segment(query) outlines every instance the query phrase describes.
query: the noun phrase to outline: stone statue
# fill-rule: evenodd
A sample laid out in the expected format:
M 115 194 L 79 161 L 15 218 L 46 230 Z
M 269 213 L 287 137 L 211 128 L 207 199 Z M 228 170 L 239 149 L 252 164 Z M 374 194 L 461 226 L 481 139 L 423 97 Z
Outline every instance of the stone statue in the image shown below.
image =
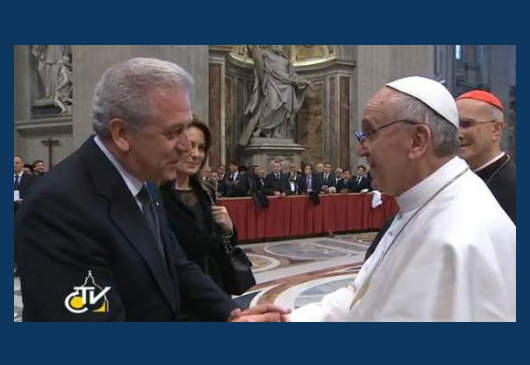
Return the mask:
M 57 89 L 56 104 L 61 110 L 61 114 L 71 114 L 73 101 L 72 97 L 73 89 L 72 64 L 71 64 L 69 55 L 65 54 L 62 59 L 59 66 L 58 82 Z
M 310 82 L 295 73 L 293 65 L 283 52 L 282 45 L 273 45 L 270 50 L 255 46 L 248 46 L 255 65 L 255 80 L 251 96 L 245 111 L 245 117 L 251 116 L 241 136 L 239 143 L 244 146 L 248 145 L 251 137 L 286 138 L 292 138 L 294 133 L 294 119 L 297 113 L 302 106 L 307 88 L 311 86 Z
M 36 107 L 53 105 L 59 107 L 61 114 L 70 113 L 72 102 L 72 68 L 69 55 L 65 46 L 55 45 L 34 45 L 31 52 L 38 62 L 38 74 L 42 89 L 41 97 L 33 103 Z

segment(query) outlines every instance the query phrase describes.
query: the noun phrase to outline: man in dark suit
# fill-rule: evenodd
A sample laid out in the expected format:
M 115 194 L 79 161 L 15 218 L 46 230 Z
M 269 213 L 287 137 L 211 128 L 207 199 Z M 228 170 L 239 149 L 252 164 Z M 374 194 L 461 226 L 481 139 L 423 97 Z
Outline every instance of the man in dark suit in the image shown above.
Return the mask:
M 313 174 L 312 169 L 312 164 L 306 164 L 304 168 L 304 175 L 301 181 L 301 185 L 300 190 L 301 194 L 308 194 L 312 192 L 319 193 L 322 184 L 322 180 L 321 175 L 317 173 Z
M 303 178 L 303 174 L 299 170 L 296 164 L 292 163 L 289 168 L 289 172 L 286 174 L 287 184 L 287 188 L 286 195 L 297 195 L 301 194 L 301 182 Z
M 235 161 L 230 161 L 229 166 L 229 172 L 224 175 L 224 179 L 230 182 L 237 180 L 237 179 L 239 175 L 239 170 L 238 172 L 239 167 L 238 163 Z
M 335 178 L 333 173 L 331 163 L 325 161 L 324 165 L 324 169 L 322 175 L 322 180 L 321 191 L 325 193 L 329 193 L 334 191 L 335 189 Z M 333 187 L 333 189 L 329 189 Z
M 222 165 L 217 168 L 218 177 L 218 181 L 217 190 L 219 197 L 226 197 L 227 195 L 227 187 L 225 179 L 226 174 L 225 173 L 225 167 Z
M 473 170 L 487 185 L 501 206 L 515 224 L 516 220 L 516 166 L 511 156 L 501 150 L 500 143 L 502 132 L 505 126 L 502 103 L 496 96 L 489 92 L 481 90 L 473 90 L 463 94 L 457 98 L 457 106 L 460 118 L 460 130 L 459 137 L 461 144 L 459 155 L 464 158 Z
M 219 179 L 222 180 L 226 179 L 225 178 L 226 169 L 224 165 L 220 165 L 217 169 L 219 175 Z
M 23 158 L 19 155 L 15 155 L 14 158 L 14 214 L 16 215 L 24 200 L 26 198 L 31 187 L 35 181 L 35 177 L 29 173 L 24 170 L 24 163 Z M 19 258 L 15 254 L 15 270 L 14 275 L 18 277 L 20 273 L 18 267 Z M 17 237 L 15 233 L 15 249 L 16 247 Z
M 250 188 L 246 167 L 239 167 L 238 163 L 232 160 L 229 165 L 230 172 L 225 175 L 224 181 L 226 192 L 226 197 L 239 197 L 248 196 Z
M 265 177 L 265 185 L 263 191 L 268 195 L 281 196 L 279 195 L 286 196 L 288 189 L 288 183 L 287 176 L 281 172 L 281 164 L 276 161 L 273 164 L 273 171 Z
M 294 163 L 290 165 L 288 176 L 289 189 L 288 190 L 287 195 L 297 195 L 301 194 L 301 188 L 303 177 L 303 173 L 301 169 L 295 164 Z
M 359 165 L 357 171 L 357 175 L 353 177 L 354 186 L 353 188 L 353 192 L 358 193 L 366 189 L 370 191 L 370 184 L 367 176 L 366 175 L 366 167 L 363 165 Z
M 346 168 L 343 172 L 343 178 L 345 186 L 344 187 L 340 192 L 345 193 L 349 193 L 353 192 L 354 186 L 354 182 L 351 175 L 351 170 L 347 169 Z
M 18 199 L 15 199 L 15 212 L 17 211 L 18 207 L 22 204 L 23 200 L 27 195 L 31 187 L 35 181 L 35 177 L 23 171 L 24 162 L 21 156 L 15 154 L 14 159 L 14 192 L 18 191 Z
M 334 174 L 335 184 L 333 188 L 333 192 L 338 193 L 345 192 L 346 189 L 347 191 L 347 180 L 344 179 L 343 174 L 343 170 L 340 168 L 336 168 Z
M 23 319 L 28 321 L 171 321 L 176 319 L 184 302 L 195 309 L 199 318 L 212 321 L 237 320 L 279 320 L 284 312 L 267 312 L 278 309 L 268 307 L 242 312 L 228 296 L 192 262 L 188 261 L 168 225 L 164 211 L 146 182 L 171 180 L 175 178 L 179 156 L 190 149 L 186 129 L 192 117 L 189 93 L 193 80 L 185 71 L 175 64 L 155 59 L 135 58 L 107 69 L 95 87 L 93 105 L 94 129 L 97 135 L 91 137 L 76 151 L 43 177 L 17 215 L 15 231 L 18 235 L 22 295 L 24 304 Z

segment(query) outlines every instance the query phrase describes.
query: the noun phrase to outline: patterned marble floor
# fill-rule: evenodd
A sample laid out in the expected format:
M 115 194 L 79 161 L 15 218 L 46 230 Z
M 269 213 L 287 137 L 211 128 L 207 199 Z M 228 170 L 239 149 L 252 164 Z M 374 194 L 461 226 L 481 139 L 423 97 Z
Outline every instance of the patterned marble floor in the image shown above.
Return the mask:
M 239 297 L 234 298 L 241 306 L 247 307 L 263 303 L 273 303 L 294 309 L 302 305 L 320 300 L 324 295 L 349 284 L 356 275 L 360 268 L 366 251 L 371 241 L 375 237 L 375 233 L 362 233 L 340 235 L 329 237 L 318 237 L 251 244 L 242 246 L 253 263 L 253 270 L 258 284 Z M 14 321 L 19 323 L 22 319 L 22 298 L 20 292 L 20 279 L 14 278 Z
M 341 287 L 346 286 L 353 280 L 360 268 L 369 245 L 376 233 L 364 233 L 362 234 L 352 234 L 329 237 L 320 237 L 253 244 L 244 246 L 246 252 L 253 263 L 257 285 L 235 299 L 243 306 L 247 307 L 263 303 L 273 303 L 293 309 L 305 304 L 318 301 L 325 295 Z

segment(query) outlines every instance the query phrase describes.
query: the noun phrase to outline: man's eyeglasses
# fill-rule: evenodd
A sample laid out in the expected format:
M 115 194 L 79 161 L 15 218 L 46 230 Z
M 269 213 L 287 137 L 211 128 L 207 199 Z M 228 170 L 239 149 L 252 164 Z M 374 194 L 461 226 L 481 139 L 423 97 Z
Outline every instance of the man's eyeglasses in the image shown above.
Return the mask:
M 482 122 L 477 121 L 473 120 L 460 120 L 459 123 L 459 127 L 462 129 L 466 129 L 474 127 L 475 125 L 492 123 L 497 122 L 497 120 L 493 120 Z
M 364 143 L 366 140 L 375 135 L 378 131 L 395 124 L 401 122 L 409 124 L 422 124 L 417 122 L 406 120 L 397 120 L 390 123 L 374 129 L 367 131 L 357 131 L 356 130 L 355 135 L 357 139 L 360 143 Z

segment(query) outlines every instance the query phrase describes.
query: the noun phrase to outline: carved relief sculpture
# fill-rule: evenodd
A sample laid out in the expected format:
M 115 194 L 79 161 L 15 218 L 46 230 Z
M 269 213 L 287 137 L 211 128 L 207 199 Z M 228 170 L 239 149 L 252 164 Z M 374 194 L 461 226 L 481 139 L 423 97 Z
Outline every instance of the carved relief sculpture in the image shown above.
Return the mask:
M 36 107 L 53 106 L 57 106 L 60 110 L 60 114 L 70 114 L 72 105 L 72 92 L 73 88 L 72 81 L 72 70 L 71 57 L 66 46 L 54 45 L 32 45 L 32 55 L 38 60 L 37 72 L 41 90 L 41 96 L 33 102 Z

